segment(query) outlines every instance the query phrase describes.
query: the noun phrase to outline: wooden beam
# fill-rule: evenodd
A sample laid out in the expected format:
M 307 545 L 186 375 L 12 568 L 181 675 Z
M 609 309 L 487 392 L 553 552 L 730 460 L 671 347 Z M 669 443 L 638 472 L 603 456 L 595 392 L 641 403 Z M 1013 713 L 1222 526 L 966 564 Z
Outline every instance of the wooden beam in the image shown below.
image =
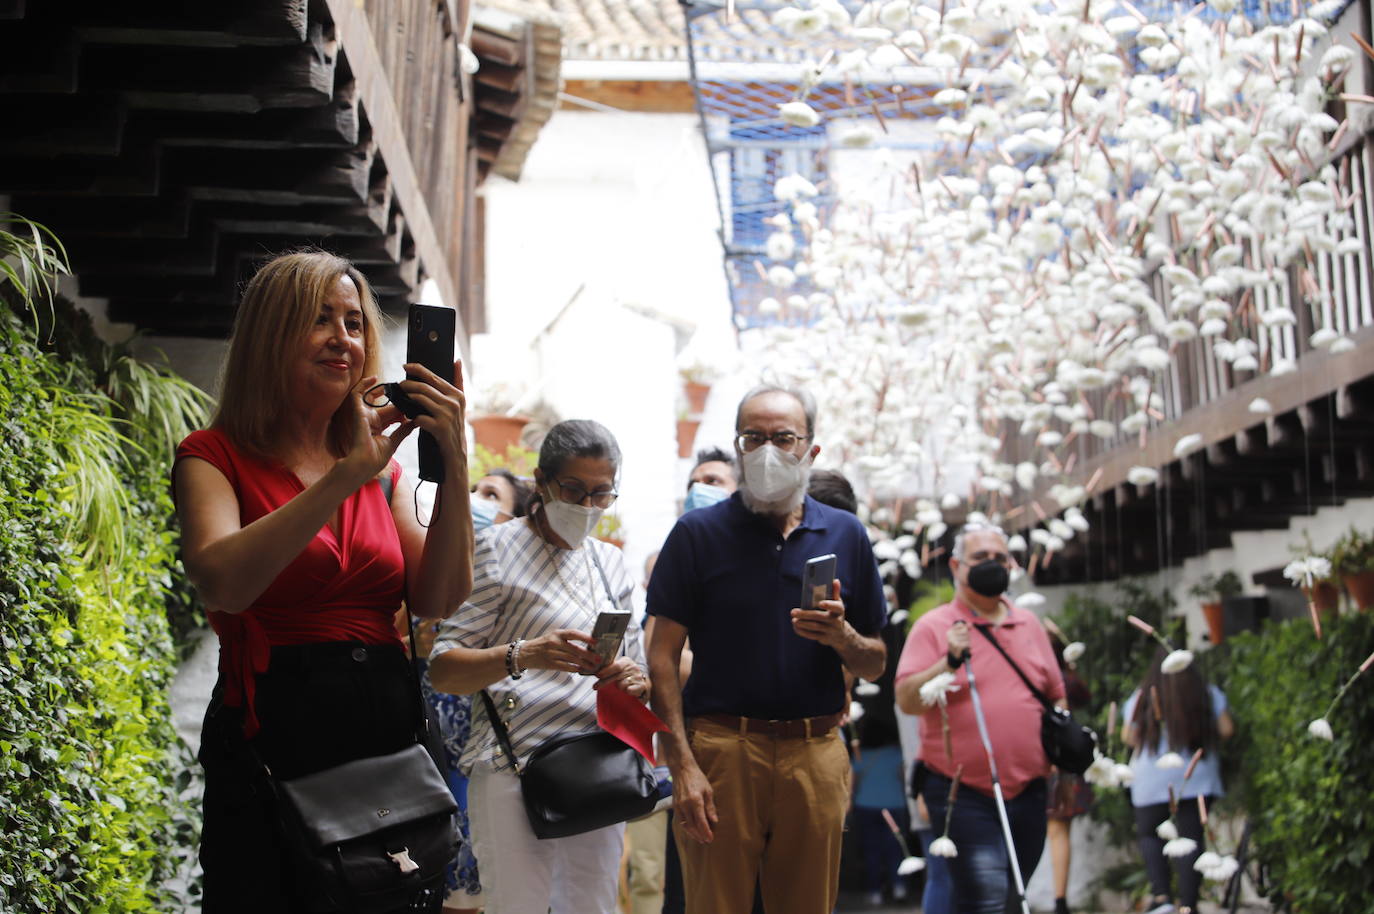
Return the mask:
M 395 194 L 405 215 L 415 242 L 417 255 L 425 270 L 438 286 L 443 301 L 456 310 L 459 302 L 452 265 L 440 243 L 421 189 L 401 124 L 364 9 L 352 0 L 324 0 L 334 22 L 337 36 L 349 56 L 357 81 L 363 108 L 371 124 L 378 151 L 386 165 Z M 458 341 L 465 358 L 468 354 L 468 335 L 460 316 L 458 322 Z
M 576 99 L 625 111 L 656 113 L 696 113 L 696 101 L 690 83 L 685 81 L 599 80 L 567 80 L 564 87 L 563 93 Z M 586 110 L 587 105 L 564 99 L 560 107 L 565 110 Z

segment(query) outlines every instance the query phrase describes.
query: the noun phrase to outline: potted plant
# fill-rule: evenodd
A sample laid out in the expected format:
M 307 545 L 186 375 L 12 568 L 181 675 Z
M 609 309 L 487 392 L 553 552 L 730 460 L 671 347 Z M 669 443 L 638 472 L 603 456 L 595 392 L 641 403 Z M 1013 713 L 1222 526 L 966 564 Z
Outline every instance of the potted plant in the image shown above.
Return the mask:
M 1207 574 L 1189 590 L 1190 595 L 1200 600 L 1202 611 L 1208 627 L 1209 637 L 1213 644 L 1219 644 L 1225 639 L 1223 602 L 1226 598 L 1239 595 L 1243 589 L 1242 581 L 1234 572 L 1228 570 L 1219 575 Z
M 700 424 L 700 418 L 690 418 L 685 411 L 679 414 L 677 421 L 677 432 L 678 452 L 679 458 L 686 458 L 691 456 L 697 430 Z
M 688 413 L 693 416 L 699 416 L 704 410 L 709 391 L 717 373 L 715 366 L 703 357 L 688 353 L 679 360 L 679 373 L 683 380 L 684 390 L 688 405 Z
M 1333 575 L 1339 577 L 1356 608 L 1363 609 L 1374 607 L 1374 534 L 1363 532 L 1353 526 L 1333 545 L 1329 552 Z
M 474 400 L 468 419 L 474 430 L 474 438 L 477 444 L 497 454 L 502 454 L 510 447 L 519 445 L 522 432 L 530 420 L 529 416 L 512 413 L 517 404 L 516 393 L 505 384 L 498 383 L 483 389 L 482 395 Z

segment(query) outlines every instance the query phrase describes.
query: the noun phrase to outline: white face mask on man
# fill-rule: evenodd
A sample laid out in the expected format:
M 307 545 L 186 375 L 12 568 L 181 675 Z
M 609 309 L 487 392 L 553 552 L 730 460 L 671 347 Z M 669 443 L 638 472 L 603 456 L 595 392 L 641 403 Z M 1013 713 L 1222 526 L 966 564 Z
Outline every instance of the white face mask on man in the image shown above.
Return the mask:
M 604 509 L 568 503 L 554 497 L 549 489 L 545 486 L 543 508 L 550 529 L 572 549 L 578 549 L 599 523 Z
M 805 460 L 781 449 L 770 442 L 742 455 L 742 466 L 746 485 L 751 495 L 761 502 L 776 503 L 794 498 L 807 484 L 810 455 Z

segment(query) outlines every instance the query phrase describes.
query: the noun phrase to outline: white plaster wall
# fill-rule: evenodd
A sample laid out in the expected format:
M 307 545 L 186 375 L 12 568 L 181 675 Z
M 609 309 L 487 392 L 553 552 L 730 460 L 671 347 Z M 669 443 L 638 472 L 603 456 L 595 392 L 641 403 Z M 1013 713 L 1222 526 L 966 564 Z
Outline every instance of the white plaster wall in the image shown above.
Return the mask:
M 727 356 L 735 347 L 717 234 L 718 218 L 703 144 L 694 115 L 558 111 L 543 129 L 518 184 L 492 177 L 483 188 L 487 201 L 487 297 L 489 333 L 473 338 L 473 397 L 479 408 L 484 390 L 500 385 L 542 395 L 565 418 L 593 418 L 616 434 L 626 459 L 617 512 L 625 525 L 627 558 L 636 577 L 645 556 L 658 547 L 674 521 L 685 471 L 676 455 L 675 420 L 683 403 L 675 359 L 680 344 L 695 333 L 692 345 Z M 722 389 L 714 389 L 696 443 L 728 444 L 734 404 Z
M 1266 589 L 1252 584 L 1252 576 L 1256 573 L 1283 567 L 1296 557 L 1295 549 L 1305 553 L 1307 537 L 1316 551 L 1327 550 L 1352 524 L 1366 530 L 1374 525 L 1374 498 L 1358 498 L 1339 506 L 1320 508 L 1313 516 L 1292 518 L 1287 529 L 1233 533 L 1231 549 L 1216 549 L 1145 577 L 1149 581 L 1171 593 L 1177 602 L 1176 612 L 1186 618 L 1189 646 L 1196 649 L 1208 645 L 1204 637 L 1207 630 L 1198 599 L 1190 595 L 1189 590 L 1206 574 L 1219 574 L 1228 570 L 1236 572 L 1245 586 L 1244 595 L 1265 595 Z M 1073 592 L 1111 594 L 1115 586 L 1109 582 L 1101 585 L 1073 585 L 1036 588 L 1047 598 L 1040 614 L 1054 616 L 1061 610 L 1068 595 Z M 1141 535 L 1154 536 L 1154 529 L 1141 530 Z

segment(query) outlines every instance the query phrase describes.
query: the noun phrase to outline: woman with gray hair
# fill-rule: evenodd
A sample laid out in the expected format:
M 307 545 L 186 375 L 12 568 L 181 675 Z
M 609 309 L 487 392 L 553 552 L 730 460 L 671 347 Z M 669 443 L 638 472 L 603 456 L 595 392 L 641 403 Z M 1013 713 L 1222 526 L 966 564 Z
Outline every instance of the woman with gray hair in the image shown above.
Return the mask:
M 594 643 L 590 633 L 600 611 L 629 611 L 633 583 L 618 549 L 590 537 L 603 511 L 615 502 L 621 455 L 613 435 L 599 423 L 572 419 L 551 428 L 541 447 L 529 515 L 522 521 L 492 527 L 479 538 L 474 559 L 474 585 L 468 601 L 442 625 L 431 656 L 430 675 L 434 688 L 463 695 L 486 688 L 506 725 L 516 760 L 504 757 L 483 706 L 476 702 L 471 734 L 459 764 L 469 779 L 468 808 L 475 852 L 481 869 L 488 914 L 614 914 L 624 824 L 564 838 L 537 840 L 527 820 L 513 760 L 523 765 L 535 748 L 556 734 L 596 730 L 596 689 L 618 688 L 643 701 L 649 695 L 640 629 L 632 614 L 621 655 L 606 664 L 588 648 Z

